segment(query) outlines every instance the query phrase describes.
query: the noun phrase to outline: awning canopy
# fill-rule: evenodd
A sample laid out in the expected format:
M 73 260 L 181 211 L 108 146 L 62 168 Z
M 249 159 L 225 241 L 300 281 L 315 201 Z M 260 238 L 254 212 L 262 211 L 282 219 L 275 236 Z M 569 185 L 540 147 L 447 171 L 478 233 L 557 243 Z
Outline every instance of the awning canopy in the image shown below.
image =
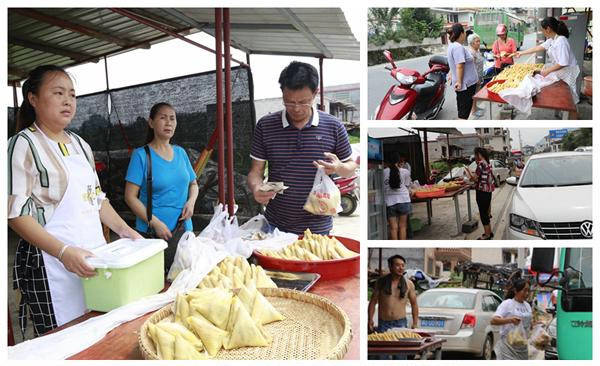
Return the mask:
M 65 67 L 91 62 L 98 62 L 102 57 L 115 55 L 139 48 L 147 49 L 155 44 L 169 40 L 173 37 L 155 28 L 118 13 L 108 8 L 8 8 L 8 82 L 23 80 L 29 71 L 42 64 L 54 64 Z M 230 8 L 232 46 L 249 54 L 264 54 L 359 60 L 359 43 L 354 37 L 340 8 Z M 127 10 L 171 32 L 183 35 L 204 31 L 209 34 L 214 34 L 214 8 L 132 8 Z
M 422 131 L 432 132 L 436 133 L 453 135 L 457 135 L 461 136 L 462 134 L 458 129 L 454 128 L 441 128 L 429 127 L 425 128 L 419 127 L 420 128 L 415 128 L 415 130 Z

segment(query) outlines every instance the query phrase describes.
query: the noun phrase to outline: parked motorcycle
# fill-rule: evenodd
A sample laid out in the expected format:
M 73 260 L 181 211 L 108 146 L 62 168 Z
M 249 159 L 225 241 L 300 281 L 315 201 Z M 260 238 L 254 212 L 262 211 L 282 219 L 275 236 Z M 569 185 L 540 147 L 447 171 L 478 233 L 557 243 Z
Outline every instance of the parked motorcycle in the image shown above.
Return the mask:
M 393 85 L 388 91 L 376 111 L 375 120 L 425 119 L 435 119 L 444 105 L 445 98 L 446 76 L 449 71 L 447 57 L 438 55 L 432 56 L 429 60 L 429 69 L 422 75 L 415 70 L 397 67 L 390 52 L 386 50 L 384 55 L 391 65 L 384 67 L 390 71 L 392 77 L 397 80 L 399 84 Z
M 358 175 L 354 175 L 354 176 L 346 178 L 338 176 L 333 178 L 334 183 L 335 183 L 339 190 L 341 195 L 341 202 L 342 210 L 338 215 L 344 216 L 348 216 L 352 214 L 356 209 L 358 205 L 359 199 L 359 189 L 356 180 L 358 179 Z
M 495 70 L 495 62 L 492 51 L 488 51 L 483 54 L 484 58 L 483 77 L 483 85 L 485 85 L 496 75 Z

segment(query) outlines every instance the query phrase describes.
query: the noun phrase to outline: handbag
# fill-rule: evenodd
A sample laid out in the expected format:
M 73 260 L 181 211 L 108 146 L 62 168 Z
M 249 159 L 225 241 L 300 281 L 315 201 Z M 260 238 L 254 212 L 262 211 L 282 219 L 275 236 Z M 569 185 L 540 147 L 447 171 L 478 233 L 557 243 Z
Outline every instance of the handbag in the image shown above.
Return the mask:
M 180 215 L 177 220 L 177 224 L 175 228 L 172 232 L 172 237 L 167 242 L 168 246 L 164 252 L 164 267 L 165 275 L 167 275 L 171 266 L 173 263 L 178 243 L 185 232 L 184 221 L 179 219 L 182 217 Z M 148 145 L 144 145 L 144 149 L 146 153 L 148 163 L 147 166 L 147 175 L 146 179 L 147 185 L 147 203 L 146 208 L 147 222 L 149 223 L 152 217 L 152 180 L 153 182 L 152 173 L 152 163 L 150 151 Z M 153 228 L 148 223 L 148 228 L 146 233 L 140 233 L 146 238 L 158 238 Z

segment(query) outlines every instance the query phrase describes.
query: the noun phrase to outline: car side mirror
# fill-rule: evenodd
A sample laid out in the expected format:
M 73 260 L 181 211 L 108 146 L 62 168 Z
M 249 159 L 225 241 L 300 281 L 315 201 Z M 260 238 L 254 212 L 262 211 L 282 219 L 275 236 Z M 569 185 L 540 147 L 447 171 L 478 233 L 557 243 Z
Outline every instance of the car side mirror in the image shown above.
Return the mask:
M 535 272 L 549 274 L 553 273 L 554 268 L 554 264 L 555 248 L 533 248 L 531 259 L 531 270 Z
M 517 185 L 519 177 L 514 177 L 514 176 L 506 179 L 506 183 L 510 185 L 515 186 Z

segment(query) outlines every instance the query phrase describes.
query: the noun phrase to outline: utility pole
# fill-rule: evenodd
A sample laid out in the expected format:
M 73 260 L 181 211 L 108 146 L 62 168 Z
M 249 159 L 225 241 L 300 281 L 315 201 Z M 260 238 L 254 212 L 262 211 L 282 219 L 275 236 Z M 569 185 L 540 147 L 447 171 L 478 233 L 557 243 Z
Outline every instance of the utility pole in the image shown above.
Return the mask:
M 521 132 L 519 129 L 519 149 L 521 152 L 523 148 L 522 143 Z

